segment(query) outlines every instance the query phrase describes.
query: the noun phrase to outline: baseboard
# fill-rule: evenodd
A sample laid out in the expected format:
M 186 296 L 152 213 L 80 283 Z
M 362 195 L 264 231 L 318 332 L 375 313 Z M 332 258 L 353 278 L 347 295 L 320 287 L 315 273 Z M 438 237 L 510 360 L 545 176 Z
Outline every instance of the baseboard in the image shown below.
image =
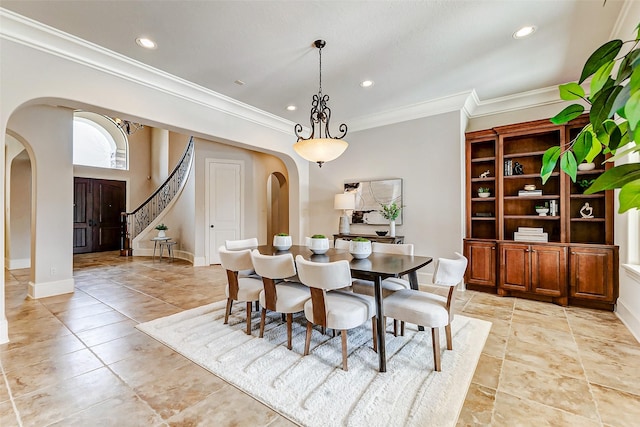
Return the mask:
M 174 259 L 181 259 L 190 262 L 196 266 L 198 266 L 194 262 L 194 257 L 192 253 L 186 251 L 178 250 L 174 250 Z M 133 250 L 133 256 L 140 256 L 153 257 L 153 248 L 141 248 Z M 166 251 L 163 255 L 162 259 L 165 260 L 167 259 Z M 159 254 L 156 250 L 156 259 L 159 259 Z M 204 257 L 203 260 L 204 263 Z
M 24 259 L 5 259 L 5 265 L 8 270 L 24 269 L 32 267 L 31 266 L 31 262 L 30 258 L 26 258 Z
M 28 287 L 28 298 L 35 299 L 70 293 L 74 293 L 75 283 L 73 278 L 63 280 L 41 283 L 37 283 L 29 282 Z
M 640 343 L 640 319 L 637 318 L 632 311 L 628 309 L 623 300 L 619 298 L 617 302 L 616 311 L 615 313 L 617 316 L 625 325 Z

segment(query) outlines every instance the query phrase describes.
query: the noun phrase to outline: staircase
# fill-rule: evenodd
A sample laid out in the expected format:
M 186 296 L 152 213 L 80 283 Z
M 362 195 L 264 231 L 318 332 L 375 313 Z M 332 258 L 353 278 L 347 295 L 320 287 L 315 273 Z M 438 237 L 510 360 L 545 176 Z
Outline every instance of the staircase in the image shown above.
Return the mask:
M 180 161 L 164 183 L 144 202 L 132 212 L 125 212 L 121 213 L 121 235 L 120 256 L 133 256 L 133 251 L 131 244 L 133 239 L 149 227 L 149 226 L 181 191 L 185 184 L 193 163 L 194 143 L 192 136 Z

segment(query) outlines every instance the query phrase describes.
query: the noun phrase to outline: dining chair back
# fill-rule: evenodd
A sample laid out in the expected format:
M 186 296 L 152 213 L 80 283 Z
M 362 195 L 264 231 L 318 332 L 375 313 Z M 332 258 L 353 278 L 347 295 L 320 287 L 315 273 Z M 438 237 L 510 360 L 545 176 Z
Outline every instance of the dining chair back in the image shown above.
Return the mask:
M 401 321 L 401 335 L 404 335 L 404 323 L 407 322 L 431 328 L 435 370 L 441 371 L 439 328 L 445 326 L 447 349 L 452 351 L 452 343 L 451 322 L 454 316 L 454 306 L 455 297 L 454 292 L 456 285 L 463 280 L 468 261 L 464 256 L 456 252 L 456 259 L 448 259 L 442 258 L 438 259 L 432 282 L 437 285 L 450 287 L 447 297 L 426 292 L 410 289 L 398 290 L 384 300 L 384 315 Z
M 337 238 L 334 243 L 334 248 L 340 250 L 349 250 L 350 248 L 350 241 L 345 239 Z
M 227 250 L 234 250 L 253 249 L 257 248 L 258 244 L 258 238 L 247 238 L 249 239 L 229 240 L 225 240 L 225 246 Z
M 308 261 L 298 254 L 296 258 L 296 264 L 301 282 L 310 288 L 311 299 L 305 303 L 304 310 L 307 321 L 307 326 L 304 355 L 308 355 L 310 346 L 313 324 L 336 330 L 340 330 L 342 342 L 342 363 L 344 371 L 348 370 L 347 359 L 347 330 L 361 325 L 371 319 L 372 323 L 374 350 L 377 350 L 375 312 L 376 314 L 375 302 L 372 297 L 339 290 L 351 284 L 351 275 L 349 262 L 345 260 L 323 263 Z
M 232 308 L 233 301 L 237 301 L 246 302 L 247 320 L 247 334 L 251 335 L 251 319 L 252 303 L 259 300 L 259 295 L 263 288 L 262 280 L 254 277 L 243 277 L 239 275 L 239 271 L 253 270 L 251 255 L 250 249 L 230 251 L 221 245 L 218 249 L 222 267 L 227 271 L 227 285 L 226 289 L 227 303 L 224 323 L 228 324 L 228 317 Z
M 262 307 L 260 329 L 260 337 L 264 337 L 264 332 L 267 310 L 286 314 L 287 330 L 287 348 L 292 349 L 292 325 L 293 313 L 304 311 L 304 305 L 311 297 L 308 287 L 300 283 L 283 280 L 296 276 L 295 262 L 292 253 L 277 255 L 261 255 L 258 250 L 251 251 L 251 257 L 256 273 L 262 277 L 263 289 L 259 295 L 259 300 Z
M 404 255 L 414 255 L 414 244 L 397 244 L 376 242 L 372 242 L 372 252 L 377 253 L 399 254 Z

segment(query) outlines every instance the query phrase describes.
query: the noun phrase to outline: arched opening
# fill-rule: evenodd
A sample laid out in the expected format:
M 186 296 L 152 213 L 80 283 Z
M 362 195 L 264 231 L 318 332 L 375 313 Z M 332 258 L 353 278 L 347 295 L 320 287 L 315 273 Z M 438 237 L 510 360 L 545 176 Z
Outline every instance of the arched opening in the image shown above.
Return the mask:
M 284 175 L 279 172 L 274 172 L 269 177 L 267 181 L 267 241 L 270 242 L 274 235 L 278 233 L 289 233 L 289 188 L 288 183 Z
M 5 227 L 5 254 L 8 270 L 31 268 L 31 223 L 32 201 L 32 167 L 31 160 L 27 151 L 21 143 L 10 135 L 6 135 L 6 160 Z
M 127 136 L 117 124 L 110 118 L 99 114 L 83 111 L 74 112 L 73 153 L 73 164 L 87 166 L 114 169 L 127 170 L 128 148 Z

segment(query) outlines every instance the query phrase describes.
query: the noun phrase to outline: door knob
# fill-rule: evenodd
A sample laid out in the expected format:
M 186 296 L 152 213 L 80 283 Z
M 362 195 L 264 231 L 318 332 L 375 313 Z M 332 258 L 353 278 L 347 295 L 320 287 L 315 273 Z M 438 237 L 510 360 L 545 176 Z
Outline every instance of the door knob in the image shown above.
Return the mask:
M 210 228 L 214 228 L 214 225 L 210 225 Z

